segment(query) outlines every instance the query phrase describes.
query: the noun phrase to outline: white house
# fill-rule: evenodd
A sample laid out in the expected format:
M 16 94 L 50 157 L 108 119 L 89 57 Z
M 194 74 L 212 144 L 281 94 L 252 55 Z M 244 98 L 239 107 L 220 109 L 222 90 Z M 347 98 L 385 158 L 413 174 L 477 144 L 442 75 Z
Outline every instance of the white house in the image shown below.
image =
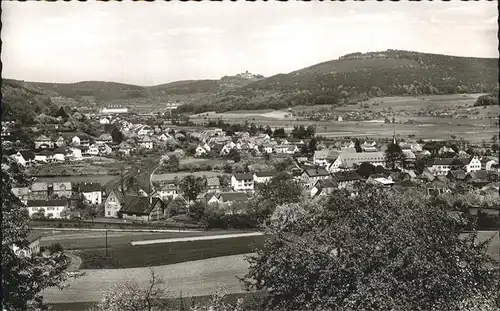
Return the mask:
M 142 148 L 149 149 L 153 149 L 153 143 L 152 139 L 148 136 L 143 136 L 143 137 L 140 142 L 140 147 Z
M 45 149 L 50 148 L 50 149 L 54 147 L 54 145 L 51 139 L 44 135 L 40 135 L 40 136 L 36 138 L 34 142 L 35 144 L 35 149 Z
M 83 159 L 82 152 L 80 149 L 76 148 L 69 148 L 67 153 L 66 156 L 68 158 L 72 161 L 79 161 Z
M 17 256 L 27 257 L 31 257 L 40 253 L 40 241 L 42 237 L 41 235 L 35 235 L 37 236 L 29 235 L 28 235 L 27 239 L 28 243 L 29 243 L 27 247 L 23 248 L 18 247 L 17 245 L 13 245 L 12 248 L 14 252 Z
M 93 204 L 101 204 L 102 202 L 102 193 L 101 184 L 99 183 L 83 183 L 78 185 L 78 192 L 80 192 L 84 197 L 87 201 Z
M 105 211 L 105 217 L 117 218 L 118 216 L 118 212 L 121 208 L 124 202 L 124 197 L 122 193 L 117 189 L 113 189 L 109 194 L 105 201 L 104 205 Z
M 164 198 L 169 198 L 176 199 L 179 195 L 179 189 L 178 180 L 163 180 L 160 182 L 158 182 L 158 185 L 155 185 L 156 194 L 160 197 L 166 199 Z
M 99 124 L 109 124 L 110 122 L 110 120 L 108 118 L 104 117 L 105 118 L 101 118 L 99 122 L 101 123 Z
M 100 155 L 99 154 L 99 148 L 94 144 L 90 145 L 87 151 L 87 154 L 94 156 Z
M 268 171 L 264 171 L 260 172 L 255 172 L 253 175 L 254 184 L 255 183 L 266 183 L 270 181 L 276 174 L 276 172 Z
M 154 133 L 153 129 L 149 126 L 148 125 L 144 125 L 138 130 L 137 135 L 141 136 L 150 135 Z
M 66 149 L 61 147 L 60 147 L 55 150 L 54 151 L 52 158 L 55 161 L 64 162 L 66 158 L 65 153 L 66 155 Z
M 231 185 L 234 191 L 249 191 L 254 190 L 254 183 L 253 176 L 250 174 L 247 173 L 243 174 L 236 174 L 231 177 Z
M 81 140 L 78 136 L 74 136 L 73 138 L 72 136 L 72 140 L 71 143 L 76 146 L 79 146 L 81 144 Z
M 17 154 L 12 154 L 10 157 L 13 159 L 18 163 L 23 166 L 26 166 L 26 162 L 27 163 L 23 156 L 20 152 L 15 153 Z
M 40 210 L 43 210 L 45 217 L 50 218 L 61 218 L 61 213 L 67 206 L 67 200 L 27 200 L 27 206 L 29 214 L 29 217 L 31 217 Z
M 498 165 L 498 162 L 494 160 L 490 160 L 485 163 L 485 170 L 488 171 L 496 171 L 496 169 L 492 169 L 492 166 L 497 165 Z
M 206 154 L 207 152 L 207 150 L 203 147 L 199 145 L 196 147 L 195 156 L 198 157 L 199 157 Z
M 480 159 L 476 156 L 475 156 L 462 160 L 463 165 L 464 163 L 464 168 L 467 173 L 481 170 L 481 163 Z
M 52 160 L 53 153 L 47 150 L 44 150 L 40 152 L 36 154 L 35 153 L 34 161 L 37 162 L 45 162 L 45 163 L 50 161 L 51 160 Z
M 263 152 L 269 154 L 273 153 L 274 150 L 272 145 L 267 144 L 262 146 Z
M 454 159 L 452 158 L 436 158 L 430 165 L 428 168 L 431 173 L 435 176 L 446 176 L 451 169 Z

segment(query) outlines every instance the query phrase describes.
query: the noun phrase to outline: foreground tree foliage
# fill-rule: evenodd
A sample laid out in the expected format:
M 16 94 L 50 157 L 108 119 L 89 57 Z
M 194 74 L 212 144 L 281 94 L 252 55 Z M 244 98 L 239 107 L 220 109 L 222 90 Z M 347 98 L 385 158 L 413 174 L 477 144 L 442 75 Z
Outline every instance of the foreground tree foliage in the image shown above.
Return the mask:
M 415 199 L 420 196 L 400 194 L 390 189 L 376 189 L 371 186 L 363 186 L 355 196 L 345 190 L 336 191 L 323 204 L 295 205 L 284 205 L 277 209 L 267 230 L 265 247 L 255 255 L 248 258 L 251 266 L 244 282 L 248 289 L 267 292 L 268 296 L 262 306 L 267 310 L 407 310 L 413 311 L 436 310 L 497 310 L 499 283 L 498 264 L 486 254 L 487 242 L 476 245 L 472 234 L 465 238 L 460 236 L 464 223 L 461 217 L 451 216 L 444 210 Z
M 65 255 L 61 252 L 57 252 L 47 257 L 36 256 L 30 257 L 19 255 L 14 252 L 13 245 L 23 249 L 29 245 L 27 238 L 29 232 L 28 223 L 28 212 L 20 200 L 11 191 L 12 183 L 27 184 L 23 172 L 19 165 L 7 157 L 2 155 L 1 186 L 2 216 L 2 309 L 8 311 L 47 310 L 47 306 L 43 302 L 40 292 L 46 288 L 53 286 L 57 286 L 66 279 L 65 268 Z
M 179 302 L 166 299 L 170 294 L 165 287 L 165 282 L 151 268 L 149 283 L 145 286 L 133 281 L 126 282 L 122 284 L 118 284 L 105 293 L 103 299 L 96 304 L 90 311 L 178 311 L 243 311 L 242 304 L 242 300 L 238 300 L 236 304 L 226 303 L 227 295 L 221 291 L 213 294 L 207 302 L 197 304 L 193 303 L 189 304 L 183 301 L 181 296 Z

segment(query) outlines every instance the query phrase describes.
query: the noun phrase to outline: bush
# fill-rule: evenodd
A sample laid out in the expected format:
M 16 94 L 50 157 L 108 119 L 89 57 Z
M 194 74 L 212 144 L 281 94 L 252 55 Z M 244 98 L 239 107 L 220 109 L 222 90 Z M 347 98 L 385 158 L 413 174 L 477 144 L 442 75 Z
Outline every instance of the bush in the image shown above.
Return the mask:
M 59 244 L 61 243 L 54 243 L 50 245 L 48 249 L 49 249 L 51 253 L 63 252 L 63 249 L 61 245 Z

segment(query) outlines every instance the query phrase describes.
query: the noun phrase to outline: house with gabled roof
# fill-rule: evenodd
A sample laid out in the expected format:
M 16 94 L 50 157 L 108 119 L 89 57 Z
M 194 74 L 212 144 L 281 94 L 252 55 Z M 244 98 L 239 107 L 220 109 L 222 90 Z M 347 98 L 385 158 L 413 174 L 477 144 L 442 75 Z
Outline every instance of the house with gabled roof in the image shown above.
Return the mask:
M 113 139 L 111 135 L 107 133 L 102 133 L 96 140 L 96 144 L 105 144 L 110 143 L 114 140 Z
M 454 158 L 435 158 L 427 167 L 431 173 L 432 173 L 436 176 L 446 176 L 451 169 L 452 169 L 452 165 L 456 162 Z
M 173 179 L 169 180 L 162 180 L 158 182 L 155 182 L 154 188 L 157 195 L 162 198 L 165 199 L 169 197 L 173 199 L 177 198 L 179 195 L 180 190 L 179 185 L 179 180 L 177 179 Z
M 121 214 L 124 220 L 125 219 L 147 221 L 158 221 L 165 218 L 165 214 L 167 207 L 165 203 L 161 198 L 148 196 L 132 196 L 126 195 L 124 198 L 124 203 L 122 208 L 120 209 L 119 214 Z
M 58 136 L 58 138 L 54 140 L 54 146 L 57 147 L 62 147 L 66 145 L 66 142 L 63 136 L 59 135 L 61 136 Z
M 123 155 L 125 156 L 129 156 L 131 151 L 133 150 L 132 146 L 131 145 L 124 141 L 122 141 L 119 145 L 119 147 L 118 152 Z
M 321 167 L 307 167 L 305 168 L 304 168 L 299 178 L 305 185 L 306 188 L 309 189 L 319 180 L 322 179 L 327 179 L 331 177 L 331 174 L 325 168 Z
M 34 162 L 44 162 L 46 163 L 51 161 L 53 156 L 53 152 L 45 149 L 35 154 Z
M 226 203 L 243 202 L 247 201 L 249 199 L 247 194 L 245 193 L 247 192 L 223 192 L 218 195 L 218 199 L 220 203 Z
M 254 189 L 254 182 L 253 177 L 252 175 L 248 173 L 243 173 L 245 174 L 234 174 L 231 178 L 231 185 L 234 191 L 253 191 Z
M 111 190 L 111 191 L 108 195 L 104 203 L 105 215 L 104 214 L 105 217 L 116 218 L 118 217 L 118 213 L 122 207 L 124 203 L 124 194 L 117 188 Z
M 344 172 L 336 172 L 332 173 L 332 175 L 333 179 L 337 182 L 339 189 L 344 188 L 362 180 L 364 179 L 355 171 L 346 171 Z
M 153 143 L 152 139 L 148 136 L 143 136 L 140 141 L 139 144 L 140 147 L 146 149 L 153 149 Z
M 461 159 L 462 165 L 463 163 L 464 168 L 467 173 L 475 171 L 480 171 L 482 167 L 480 159 L 476 156 L 474 156 L 470 157 Z
M 329 179 L 322 179 L 317 181 L 311 189 L 310 193 L 311 197 L 326 196 L 331 194 L 334 190 L 339 188 L 339 186 L 336 180 L 332 178 L 327 178 Z
M 36 182 L 36 181 L 31 184 L 30 189 L 30 199 L 35 200 L 46 200 L 48 197 L 48 184 L 45 182 Z
M 68 200 L 48 200 L 28 200 L 27 203 L 28 212 L 30 217 L 42 210 L 45 217 L 50 218 L 61 218 L 61 213 L 68 205 Z
M 208 177 L 207 180 L 207 192 L 211 193 L 220 191 L 220 181 L 218 177 Z
M 34 142 L 35 144 L 35 149 L 52 149 L 54 148 L 54 144 L 52 140 L 48 137 L 44 135 L 41 135 L 37 137 Z
M 261 171 L 257 172 L 254 172 L 253 177 L 254 183 L 266 183 L 270 182 L 273 177 L 277 175 L 277 172 L 273 171 Z
M 452 181 L 453 182 L 460 181 L 464 181 L 467 173 L 463 170 L 450 170 L 446 176 L 448 180 Z
M 51 188 L 52 194 L 57 195 L 58 198 L 71 198 L 73 192 L 72 191 L 72 183 L 70 182 L 54 182 Z
M 95 204 L 101 204 L 102 202 L 102 187 L 100 183 L 81 183 L 76 186 L 77 190 L 77 192 L 81 193 L 88 202 Z

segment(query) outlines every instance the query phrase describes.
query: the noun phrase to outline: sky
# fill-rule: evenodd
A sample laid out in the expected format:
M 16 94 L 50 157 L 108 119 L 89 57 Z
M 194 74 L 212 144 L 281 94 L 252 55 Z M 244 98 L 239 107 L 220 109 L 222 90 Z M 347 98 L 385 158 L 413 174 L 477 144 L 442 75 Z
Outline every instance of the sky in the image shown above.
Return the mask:
M 482 57 L 498 57 L 498 13 L 496 1 L 406 2 L 351 1 L 341 2 L 303 2 L 299 1 L 239 2 L 132 2 L 127 0 L 123 2 L 88 1 L 84 2 L 2 1 L 2 49 L 3 77 L 31 81 L 60 83 L 94 80 L 120 82 L 147 86 L 181 80 L 198 79 L 216 79 L 246 71 L 267 76 L 290 72 L 350 53 L 399 49 L 452 55 Z

